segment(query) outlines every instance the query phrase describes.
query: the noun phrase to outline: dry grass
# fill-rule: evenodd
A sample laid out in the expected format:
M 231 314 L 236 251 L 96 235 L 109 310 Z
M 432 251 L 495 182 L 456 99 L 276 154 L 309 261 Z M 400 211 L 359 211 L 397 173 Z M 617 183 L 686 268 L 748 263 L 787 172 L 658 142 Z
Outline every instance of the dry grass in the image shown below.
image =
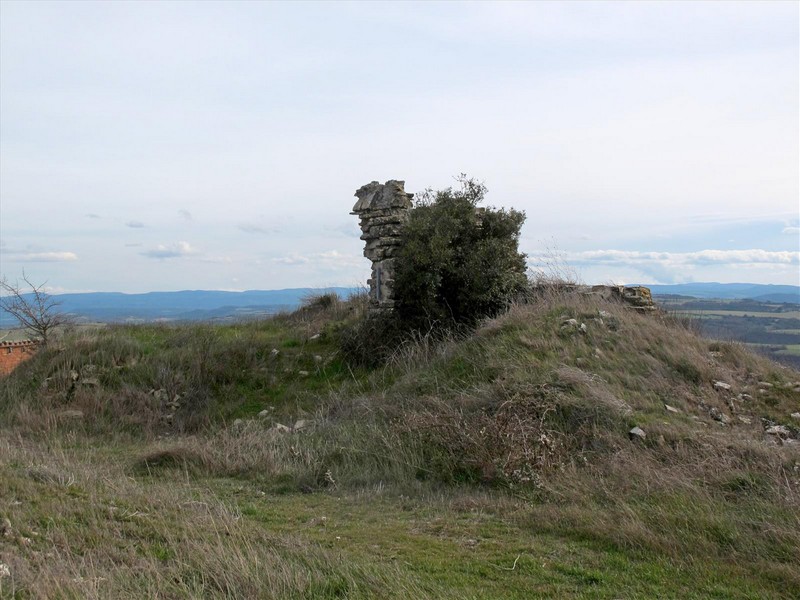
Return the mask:
M 554 293 L 483 324 L 475 333 L 434 340 L 424 336 L 399 348 L 386 368 L 359 373 L 314 364 L 313 354 L 331 352 L 337 326 L 356 317 L 347 305 L 327 300 L 269 324 L 188 330 L 148 328 L 109 330 L 37 358 L 2 391 L 2 413 L 16 429 L 0 431 L 0 517 L 9 518 L 13 532 L 0 540 L 0 559 L 13 575 L 0 579 L 2 595 L 24 597 L 448 597 L 481 597 L 479 588 L 457 588 L 456 579 L 428 554 L 432 542 L 409 551 L 410 570 L 399 563 L 377 563 L 366 538 L 348 557 L 317 544 L 312 534 L 292 535 L 258 525 L 270 503 L 289 495 L 292 507 L 345 495 L 370 505 L 387 499 L 400 505 L 395 530 L 378 530 L 401 546 L 416 513 L 431 511 L 433 521 L 486 518 L 487 531 L 511 548 L 520 536 L 552 541 L 554 556 L 575 556 L 579 547 L 610 572 L 603 597 L 626 597 L 632 572 L 657 582 L 637 595 L 748 597 L 760 589 L 766 598 L 800 595 L 800 444 L 763 433 L 767 422 L 782 425 L 797 439 L 799 427 L 788 415 L 800 409 L 799 374 L 751 354 L 743 346 L 700 339 L 688 325 L 667 315 L 641 315 L 619 305 Z M 167 398 L 186 394 L 191 400 L 180 423 L 164 424 L 163 407 L 148 390 L 158 385 Z M 242 422 L 214 412 L 222 404 L 250 394 L 260 400 Z M 564 558 L 564 572 L 590 587 L 604 578 L 583 570 L 578 558 Z M 68 372 L 95 364 L 99 385 L 71 386 Z M 278 433 L 271 422 L 303 416 L 312 424 L 298 433 Z M 529 563 L 524 585 L 549 585 L 554 576 Z M 363 508 L 366 527 L 380 527 L 381 508 Z M 526 597 L 509 581 L 494 588 L 497 596 Z M 564 580 L 544 595 L 580 595 Z M 627 431 L 636 424 L 647 432 L 645 441 L 630 441 Z M 263 493 L 256 509 L 241 489 Z M 274 405 L 274 418 L 255 418 L 255 412 Z M 570 318 L 586 325 L 585 333 L 564 324 Z M 82 410 L 85 419 L 63 417 L 67 410 Z M 316 370 L 303 379 L 294 373 L 300 367 Z M 717 380 L 731 385 L 731 390 L 714 388 Z M 519 554 L 501 556 L 509 566 Z M 269 352 L 280 347 L 280 363 Z

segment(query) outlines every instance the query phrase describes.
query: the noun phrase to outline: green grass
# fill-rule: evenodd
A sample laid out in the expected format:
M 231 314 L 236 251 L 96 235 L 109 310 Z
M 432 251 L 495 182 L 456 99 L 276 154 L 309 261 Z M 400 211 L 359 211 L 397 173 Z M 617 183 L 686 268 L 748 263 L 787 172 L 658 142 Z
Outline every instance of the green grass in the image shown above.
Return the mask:
M 793 598 L 800 594 L 800 455 L 797 444 L 779 444 L 763 434 L 762 418 L 797 429 L 789 414 L 797 409 L 797 372 L 779 367 L 735 344 L 705 341 L 669 317 L 636 314 L 616 305 L 557 295 L 530 306 L 517 306 L 473 333 L 433 343 L 425 338 L 400 350 L 385 367 L 369 371 L 348 366 L 337 351 L 336 330 L 357 320 L 360 309 L 337 303 L 262 322 L 215 326 L 123 326 L 74 335 L 21 367 L 0 389 L 0 516 L 12 525 L 0 538 L 0 560 L 11 574 L 0 579 L 0 597 L 19 598 L 646 598 Z M 298 433 L 275 433 L 273 422 L 291 425 L 302 417 L 310 425 Z M 566 317 L 586 323 L 586 334 L 561 329 Z M 648 433 L 643 443 L 629 440 L 627 431 L 636 424 Z M 169 421 L 165 402 L 178 395 L 181 404 Z M 729 416 L 727 426 L 712 418 L 712 408 Z M 730 394 L 713 388 L 715 380 L 731 384 Z M 81 410 L 83 418 L 59 417 L 64 410 Z

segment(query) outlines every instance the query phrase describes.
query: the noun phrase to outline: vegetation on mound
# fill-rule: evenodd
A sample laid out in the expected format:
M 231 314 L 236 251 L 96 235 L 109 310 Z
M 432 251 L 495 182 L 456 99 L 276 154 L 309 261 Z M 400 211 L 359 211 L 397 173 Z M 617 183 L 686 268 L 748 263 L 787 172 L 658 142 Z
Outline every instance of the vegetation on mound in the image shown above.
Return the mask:
M 531 588 L 557 597 L 796 597 L 800 592 L 800 456 L 797 449 L 798 373 L 766 361 L 738 345 L 703 341 L 680 321 L 586 298 L 555 294 L 483 322 L 476 331 L 436 339 L 424 335 L 396 349 L 386 366 L 371 370 L 349 366 L 339 352 L 340 333 L 361 319 L 364 299 L 343 302 L 334 297 L 309 301 L 301 311 L 264 322 L 221 326 L 123 326 L 65 339 L 22 366 L 0 389 L 0 499 L 0 516 L 9 520 L 11 533 L 0 540 L 0 560 L 12 574 L 0 579 L 0 591 L 16 597 L 134 597 L 159 593 L 166 597 L 530 597 Z M 628 438 L 633 425 L 647 432 L 643 440 Z M 765 424 L 789 433 L 766 436 Z

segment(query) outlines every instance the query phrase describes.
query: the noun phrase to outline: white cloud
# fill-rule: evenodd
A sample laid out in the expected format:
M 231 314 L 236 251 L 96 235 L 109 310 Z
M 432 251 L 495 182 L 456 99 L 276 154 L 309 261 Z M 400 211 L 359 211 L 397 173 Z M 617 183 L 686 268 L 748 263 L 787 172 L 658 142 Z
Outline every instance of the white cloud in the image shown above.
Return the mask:
M 4 251 L 4 254 L 9 254 L 8 260 L 19 262 L 68 262 L 78 260 L 77 253 L 65 251 L 59 252 L 22 252 Z
M 125 225 L 130 228 L 144 228 L 145 224 L 140 221 L 132 220 L 127 222 L 126 221 Z
M 184 220 L 188 221 L 192 221 L 193 217 L 191 213 L 187 210 L 185 209 L 182 209 L 178 210 L 179 217 L 180 215 Z
M 286 256 L 272 259 L 274 263 L 289 265 L 296 265 L 313 264 L 334 270 L 349 269 L 360 267 L 366 264 L 364 259 L 360 257 L 342 253 L 337 250 L 331 250 L 322 252 L 307 254 L 302 254 L 292 253 Z
M 770 251 L 759 249 L 737 250 L 716 250 L 710 249 L 694 252 L 653 252 L 610 250 L 594 250 L 567 254 L 568 262 L 585 263 L 617 264 L 624 263 L 630 264 L 643 263 L 659 263 L 665 265 L 706 265 L 715 264 L 719 265 L 770 264 L 800 264 L 800 252 L 782 251 Z
M 237 224 L 237 228 L 241 231 L 246 233 L 255 234 L 266 234 L 275 233 L 279 231 L 279 229 L 275 227 L 266 227 L 251 223 L 241 223 Z
M 140 253 L 149 258 L 163 259 L 189 256 L 198 253 L 188 242 L 180 241 L 173 244 L 167 245 L 158 245 L 156 248 Z
M 800 234 L 800 227 L 794 226 L 788 226 L 783 229 L 781 233 L 783 234 L 790 235 L 796 235 Z

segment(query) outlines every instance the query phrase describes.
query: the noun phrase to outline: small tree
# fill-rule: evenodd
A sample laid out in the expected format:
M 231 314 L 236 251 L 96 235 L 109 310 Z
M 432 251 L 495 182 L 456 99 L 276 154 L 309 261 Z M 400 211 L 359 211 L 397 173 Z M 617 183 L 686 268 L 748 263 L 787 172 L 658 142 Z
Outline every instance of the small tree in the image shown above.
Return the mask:
M 473 326 L 482 318 L 495 315 L 505 307 L 515 295 L 527 289 L 526 256 L 518 250 L 520 230 L 525 218 L 523 211 L 478 207 L 488 191 L 484 185 L 462 174 L 458 179 L 459 189 L 448 188 L 438 191 L 427 190 L 418 197 L 417 206 L 411 213 L 402 233 L 401 244 L 397 255 L 394 291 L 397 314 L 404 326 L 416 329 L 430 328 L 436 324 Z
M 54 329 L 70 322 L 70 317 L 59 310 L 60 302 L 44 291 L 44 283 L 37 286 L 28 279 L 27 275 L 23 272 L 22 279 L 29 290 L 20 286 L 18 282 L 12 284 L 4 277 L 0 282 L 0 308 L 14 317 L 20 325 L 44 345 L 47 344 Z

